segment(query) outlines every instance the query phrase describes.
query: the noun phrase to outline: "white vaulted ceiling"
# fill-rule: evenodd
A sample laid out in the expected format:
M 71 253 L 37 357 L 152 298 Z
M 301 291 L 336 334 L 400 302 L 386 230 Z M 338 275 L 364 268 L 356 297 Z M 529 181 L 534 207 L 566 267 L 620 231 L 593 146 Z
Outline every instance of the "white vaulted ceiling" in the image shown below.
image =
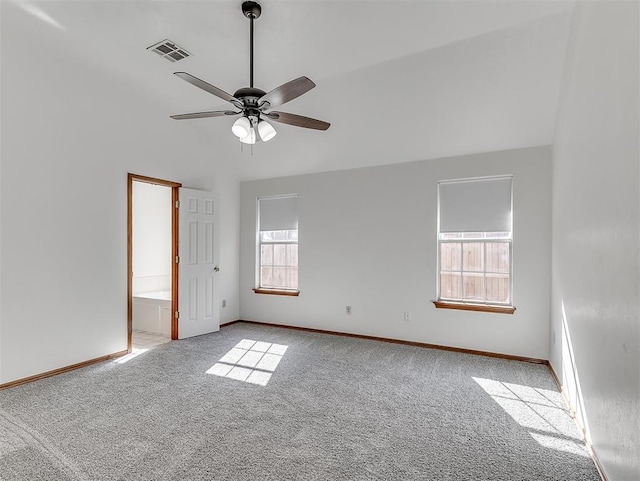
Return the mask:
M 332 122 L 325 133 L 274 123 L 279 135 L 273 140 L 242 151 L 231 131 L 232 118 L 215 118 L 184 121 L 169 120 L 169 114 L 229 108 L 224 102 L 172 75 L 173 71 L 186 71 L 230 93 L 249 84 L 249 24 L 240 11 L 241 0 L 159 1 L 5 1 L 14 16 L 31 35 L 42 36 L 43 48 L 65 49 L 73 62 L 81 62 L 122 81 L 157 105 L 177 138 L 187 131 L 197 131 L 203 152 L 235 161 L 241 180 L 359 167 L 550 144 L 552 140 L 573 1 L 384 1 L 262 0 L 263 14 L 255 23 L 255 86 L 267 91 L 303 74 L 316 82 L 317 88 L 278 109 Z M 192 53 L 192 57 L 172 64 L 145 49 L 167 37 Z

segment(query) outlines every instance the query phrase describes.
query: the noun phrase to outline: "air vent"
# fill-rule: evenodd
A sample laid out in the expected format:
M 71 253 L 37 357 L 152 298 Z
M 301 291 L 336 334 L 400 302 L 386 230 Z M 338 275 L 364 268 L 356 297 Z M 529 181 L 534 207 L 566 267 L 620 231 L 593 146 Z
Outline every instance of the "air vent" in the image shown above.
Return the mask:
M 162 41 L 147 48 L 147 49 L 161 56 L 171 62 L 175 62 L 188 57 L 192 55 L 181 47 L 180 47 L 173 42 L 167 39 Z

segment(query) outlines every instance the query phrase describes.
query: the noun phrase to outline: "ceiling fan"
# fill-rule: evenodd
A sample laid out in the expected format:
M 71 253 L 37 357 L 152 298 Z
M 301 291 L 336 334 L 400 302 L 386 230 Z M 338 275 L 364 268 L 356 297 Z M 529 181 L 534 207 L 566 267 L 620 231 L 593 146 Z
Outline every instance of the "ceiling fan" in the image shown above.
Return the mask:
M 232 131 L 243 143 L 254 144 L 257 140 L 268 141 L 276 135 L 276 131 L 267 119 L 277 122 L 305 128 L 320 130 L 327 130 L 331 123 L 295 114 L 271 110 L 302 95 L 315 87 L 315 83 L 305 76 L 290 81 L 274 89 L 267 93 L 253 86 L 254 71 L 253 64 L 253 21 L 261 16 L 262 7 L 255 1 L 244 1 L 242 5 L 242 11 L 245 17 L 250 20 L 250 86 L 239 89 L 232 95 L 204 81 L 185 72 L 175 72 L 174 74 L 186 81 L 232 104 L 238 110 L 229 110 L 211 111 L 172 115 L 172 119 L 179 120 L 242 115 L 233 125 Z

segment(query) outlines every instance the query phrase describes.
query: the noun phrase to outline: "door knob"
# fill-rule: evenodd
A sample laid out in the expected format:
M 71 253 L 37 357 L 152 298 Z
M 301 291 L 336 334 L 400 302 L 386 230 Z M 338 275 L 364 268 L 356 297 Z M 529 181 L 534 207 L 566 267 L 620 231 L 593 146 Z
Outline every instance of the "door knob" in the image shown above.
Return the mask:
M 215 266 L 213 270 L 215 271 L 213 272 L 219 272 L 220 270 L 219 266 Z

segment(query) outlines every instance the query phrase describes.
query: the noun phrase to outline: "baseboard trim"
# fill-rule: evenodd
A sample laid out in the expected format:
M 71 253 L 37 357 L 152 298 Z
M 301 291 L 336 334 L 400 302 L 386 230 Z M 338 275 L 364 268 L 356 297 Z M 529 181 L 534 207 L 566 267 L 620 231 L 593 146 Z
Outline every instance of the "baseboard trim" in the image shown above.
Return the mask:
M 0 384 L 0 390 L 13 387 L 24 384 L 29 383 L 81 368 L 94 364 L 117 358 L 128 354 L 128 350 L 125 350 L 85 361 L 71 365 L 49 371 L 9 382 L 8 383 Z
M 366 335 L 320 329 L 286 325 L 273 323 L 245 320 L 241 319 L 224 324 L 225 327 L 239 322 L 283 328 L 302 331 L 328 334 L 362 339 L 378 341 L 424 348 L 441 350 L 503 359 L 537 364 L 548 365 L 550 361 L 543 359 L 533 358 L 492 352 L 475 350 L 420 342 Z
M 603 481 L 609 481 L 602 464 L 592 444 L 588 441 L 585 428 L 581 421 L 577 417 L 576 413 L 570 403 L 565 389 L 552 364 L 548 361 L 548 368 L 558 388 L 561 393 L 565 403 L 578 429 L 582 435 L 582 437 L 602 480 Z
M 219 326 L 220 328 L 227 327 L 240 322 L 244 322 L 241 320 L 232 320 L 234 321 L 230 321 L 220 324 Z

